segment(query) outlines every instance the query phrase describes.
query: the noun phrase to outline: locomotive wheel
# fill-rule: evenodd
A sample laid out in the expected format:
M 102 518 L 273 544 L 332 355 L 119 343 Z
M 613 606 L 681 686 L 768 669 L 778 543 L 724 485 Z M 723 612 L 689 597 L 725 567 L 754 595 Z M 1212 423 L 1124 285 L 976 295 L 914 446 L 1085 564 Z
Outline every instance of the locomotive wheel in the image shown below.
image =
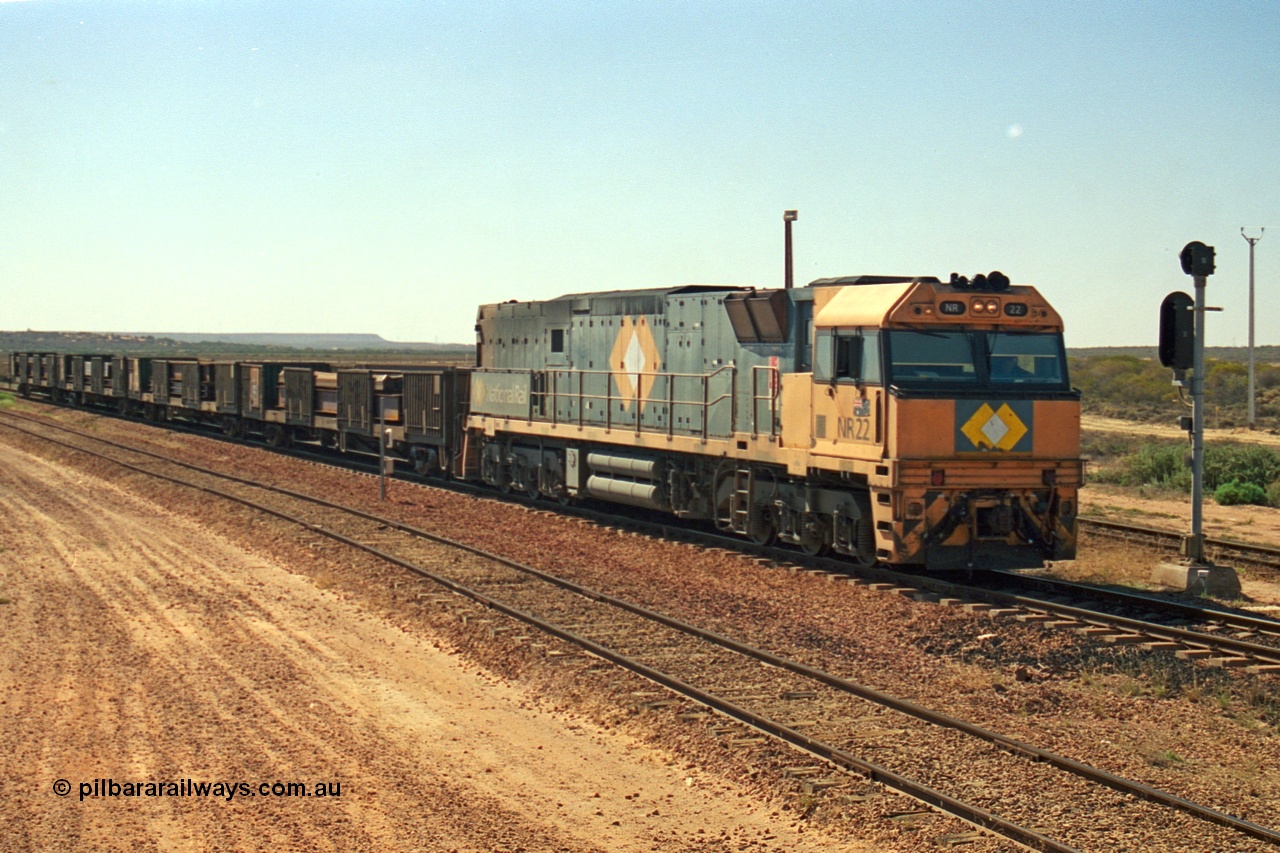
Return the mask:
M 875 538 L 870 513 L 864 515 L 858 520 L 856 528 L 856 538 L 858 550 L 858 554 L 849 559 L 859 568 L 869 568 L 877 563 L 875 552 Z
M 801 532 L 799 546 L 807 556 L 816 557 L 825 555 L 830 550 L 830 539 L 829 526 L 824 519 L 816 518 L 805 523 Z
M 757 506 L 752 509 L 752 528 L 753 532 L 750 536 L 750 541 L 759 546 L 767 546 L 773 544 L 776 539 L 777 528 L 773 518 L 773 514 L 768 507 Z

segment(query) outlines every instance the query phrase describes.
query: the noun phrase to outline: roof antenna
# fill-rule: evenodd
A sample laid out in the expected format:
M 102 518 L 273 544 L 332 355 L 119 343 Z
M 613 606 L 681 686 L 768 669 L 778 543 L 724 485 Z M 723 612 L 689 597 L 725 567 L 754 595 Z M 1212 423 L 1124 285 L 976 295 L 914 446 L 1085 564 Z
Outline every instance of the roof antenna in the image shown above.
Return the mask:
M 783 217 L 785 232 L 784 284 L 784 289 L 792 289 L 794 280 L 793 265 L 792 236 L 792 224 L 798 217 L 798 210 L 786 210 Z

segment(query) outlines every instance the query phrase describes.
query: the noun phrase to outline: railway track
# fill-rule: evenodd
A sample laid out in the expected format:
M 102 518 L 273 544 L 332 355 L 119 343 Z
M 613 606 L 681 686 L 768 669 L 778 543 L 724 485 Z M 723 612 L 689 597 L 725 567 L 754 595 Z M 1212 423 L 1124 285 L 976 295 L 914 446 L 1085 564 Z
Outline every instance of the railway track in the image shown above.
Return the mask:
M 57 426 L 101 446 L 97 451 L 3 420 L 5 426 L 136 471 L 247 506 L 365 552 L 441 586 L 454 596 L 460 596 L 629 670 L 756 733 L 768 734 L 805 753 L 812 763 L 794 770 L 811 791 L 848 789 L 865 777 L 1026 847 L 1039 850 L 1111 849 L 1116 838 L 1141 838 L 1152 849 L 1198 849 L 1228 830 L 1244 851 L 1258 844 L 1280 844 L 1280 833 L 981 728 L 791 660 L 782 653 L 756 648 L 552 575 L 368 513 L 273 486 L 210 471 L 175 459 Z M 1072 803 L 1071 809 L 1041 808 L 1025 792 L 1052 790 L 1052 803 Z M 974 768 L 981 768 L 981 794 L 971 794 Z M 875 751 L 875 764 L 859 756 Z M 659 707 L 661 698 L 642 703 Z
M 1280 673 L 1280 621 L 1229 610 L 1213 604 L 1196 604 L 1063 581 L 1021 572 L 981 572 L 981 585 L 950 581 L 942 577 L 911 574 L 880 567 L 856 567 L 840 559 L 807 557 L 790 548 L 759 546 L 663 515 L 656 521 L 576 504 L 560 510 L 599 523 L 692 542 L 701 546 L 755 554 L 783 565 L 855 579 L 889 592 L 1025 622 L 1036 622 L 1053 629 L 1075 632 L 1118 646 L 1138 646 L 1149 651 L 1170 653 L 1181 659 L 1258 674 Z M 270 447 L 271 452 L 283 453 L 306 462 L 377 477 L 377 464 L 319 449 Z M 465 483 L 428 481 L 435 486 L 534 507 L 540 503 L 516 493 L 499 496 L 492 490 Z M 1179 534 L 1136 526 L 1131 540 L 1177 542 Z M 235 444 L 241 443 L 196 427 L 178 427 L 185 432 Z M 13 416 L 92 438 L 91 434 L 10 412 Z M 1104 522 L 1108 529 L 1119 532 L 1130 528 L 1114 522 Z M 403 477 L 419 484 L 424 478 L 407 473 Z M 1257 547 L 1255 557 L 1276 550 Z M 1163 539 L 1145 536 L 1149 532 L 1163 535 Z
M 1176 552 L 1184 534 L 1179 532 L 1147 526 L 1128 524 L 1091 516 L 1080 516 L 1077 520 L 1081 528 L 1106 537 L 1166 548 Z M 1206 538 L 1206 551 L 1209 558 L 1229 565 L 1240 564 L 1280 571 L 1280 548 L 1254 545 L 1215 538 Z

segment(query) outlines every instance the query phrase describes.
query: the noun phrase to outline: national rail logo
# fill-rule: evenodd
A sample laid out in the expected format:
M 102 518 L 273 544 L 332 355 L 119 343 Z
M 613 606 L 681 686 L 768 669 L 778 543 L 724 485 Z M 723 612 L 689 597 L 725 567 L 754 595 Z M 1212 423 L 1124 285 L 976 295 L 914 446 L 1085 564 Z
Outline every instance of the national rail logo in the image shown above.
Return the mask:
M 634 321 L 629 317 L 624 316 L 611 353 L 610 366 L 620 396 L 628 401 L 638 401 L 638 408 L 642 409 L 656 380 L 656 374 L 662 364 L 656 342 L 646 318 L 642 316 Z
M 1030 434 L 1033 408 L 1028 402 L 1001 403 L 997 408 L 985 401 L 975 407 L 972 412 L 966 411 L 972 404 L 957 400 L 956 422 L 960 424 L 958 432 L 968 441 L 968 448 L 957 438 L 956 452 L 966 452 L 998 450 L 1009 452 L 1027 452 L 1031 450 Z

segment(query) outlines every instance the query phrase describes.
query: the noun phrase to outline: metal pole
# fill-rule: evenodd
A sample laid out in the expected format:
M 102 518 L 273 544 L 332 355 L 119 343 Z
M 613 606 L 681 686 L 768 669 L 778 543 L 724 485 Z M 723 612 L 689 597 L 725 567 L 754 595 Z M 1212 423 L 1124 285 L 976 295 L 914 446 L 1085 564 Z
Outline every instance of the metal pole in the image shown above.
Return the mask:
M 1249 244 L 1249 281 L 1248 304 L 1248 390 L 1247 421 L 1248 429 L 1256 429 L 1255 404 L 1255 328 L 1254 247 L 1265 232 L 1265 228 L 1260 228 L 1259 236 L 1251 238 L 1245 235 L 1245 227 L 1241 227 L 1241 235 Z
M 1203 499 L 1204 423 L 1204 353 L 1206 306 L 1206 276 L 1196 274 L 1193 278 L 1195 290 L 1194 329 L 1194 357 L 1191 390 L 1193 400 L 1192 455 L 1193 480 L 1192 497 L 1191 533 L 1184 544 L 1185 556 L 1194 564 L 1201 564 L 1205 562 L 1202 503 Z
M 792 289 L 794 284 L 792 238 L 792 222 L 798 218 L 798 210 L 786 210 L 784 214 L 785 244 L 784 253 L 784 289 Z

